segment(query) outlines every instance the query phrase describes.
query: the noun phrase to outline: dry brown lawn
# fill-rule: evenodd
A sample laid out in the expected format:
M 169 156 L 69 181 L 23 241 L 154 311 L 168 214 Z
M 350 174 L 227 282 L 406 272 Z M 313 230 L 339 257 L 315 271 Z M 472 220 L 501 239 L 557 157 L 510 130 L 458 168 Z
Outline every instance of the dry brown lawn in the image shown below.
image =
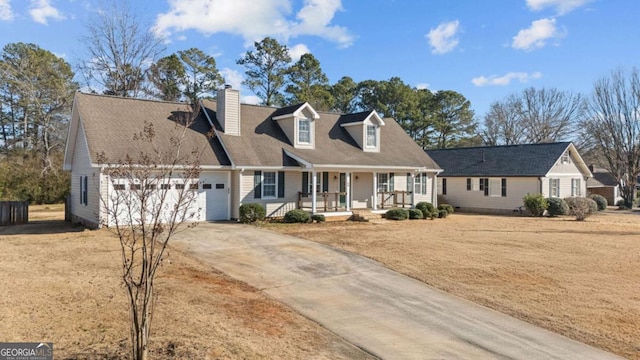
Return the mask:
M 64 223 L 61 205 L 32 207 L 29 224 L 0 228 L 0 337 L 0 341 L 53 341 L 55 359 L 119 359 L 128 357 L 128 316 L 125 292 L 119 277 L 119 252 L 117 239 L 105 230 L 91 231 Z M 159 295 L 153 322 L 151 350 L 153 359 L 273 359 L 309 358 L 314 359 L 367 358 L 366 354 L 319 326 L 246 284 L 236 281 L 172 248 L 160 272 L 156 287 Z
M 640 214 L 609 212 L 579 222 L 566 218 L 543 218 L 509 217 L 455 214 L 445 219 L 392 222 L 384 220 L 367 223 L 341 222 L 308 225 L 267 225 L 272 229 L 361 254 L 381 262 L 389 267 L 440 289 L 575 339 L 632 359 L 640 359 Z

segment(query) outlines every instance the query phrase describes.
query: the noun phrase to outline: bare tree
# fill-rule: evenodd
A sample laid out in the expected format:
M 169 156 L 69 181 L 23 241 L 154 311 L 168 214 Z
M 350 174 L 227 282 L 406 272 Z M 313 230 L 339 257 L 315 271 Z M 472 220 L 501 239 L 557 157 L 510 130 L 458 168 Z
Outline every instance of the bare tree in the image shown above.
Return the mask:
M 145 122 L 144 129 L 132 137 L 140 150 L 137 154 L 127 155 L 125 159 L 112 161 L 101 154 L 98 161 L 103 165 L 109 188 L 107 195 L 101 195 L 101 205 L 105 215 L 100 221 L 116 234 L 120 242 L 122 266 L 122 276 L 129 302 L 132 358 L 138 360 L 147 359 L 151 325 L 155 302 L 154 281 L 158 270 L 162 263 L 169 240 L 179 231 L 194 225 L 202 210 L 198 203 L 198 181 L 200 174 L 200 157 L 203 150 L 185 142 L 185 135 L 191 126 L 194 116 L 189 107 L 183 111 L 177 111 L 175 133 L 168 139 L 159 139 L 152 123 Z
M 492 103 L 490 111 L 485 115 L 483 138 L 485 143 L 493 145 L 552 142 L 565 140 L 573 134 L 576 126 L 584 117 L 585 109 L 585 101 L 582 95 L 563 91 L 554 88 L 548 89 L 536 89 L 531 87 L 518 94 L 513 94 L 501 101 Z
M 161 39 L 155 36 L 147 25 L 142 22 L 124 1 L 108 2 L 107 8 L 100 9 L 97 14 L 86 26 L 86 35 L 81 38 L 86 50 L 86 58 L 82 59 L 77 66 L 80 74 L 84 77 L 88 87 L 93 89 L 97 87 L 103 92 L 107 94 L 125 97 L 136 97 L 141 94 L 150 64 L 154 63 L 164 50 Z
M 635 68 L 628 74 L 621 70 L 613 71 L 610 76 L 600 79 L 595 82 L 588 109 L 589 116 L 582 124 L 583 136 L 588 138 L 606 161 L 605 167 L 617 180 L 621 188 L 622 196 L 627 207 L 631 207 L 635 198 L 636 180 L 640 174 L 640 72 Z

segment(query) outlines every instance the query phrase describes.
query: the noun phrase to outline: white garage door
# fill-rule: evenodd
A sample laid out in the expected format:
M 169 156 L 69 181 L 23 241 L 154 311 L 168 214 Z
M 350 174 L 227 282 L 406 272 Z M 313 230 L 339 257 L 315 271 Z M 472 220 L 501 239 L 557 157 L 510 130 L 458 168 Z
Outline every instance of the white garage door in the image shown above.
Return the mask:
M 229 220 L 229 187 L 228 172 L 202 172 L 200 180 L 202 185 L 201 188 L 201 193 L 205 198 L 204 202 L 205 206 L 205 219 L 210 221 L 213 220 Z

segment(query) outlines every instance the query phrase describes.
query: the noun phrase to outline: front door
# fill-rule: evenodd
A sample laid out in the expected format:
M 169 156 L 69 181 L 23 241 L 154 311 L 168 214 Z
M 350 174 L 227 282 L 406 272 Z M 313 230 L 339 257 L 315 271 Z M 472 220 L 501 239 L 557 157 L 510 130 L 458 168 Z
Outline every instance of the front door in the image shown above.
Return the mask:
M 339 206 L 343 208 L 346 207 L 346 174 L 344 173 L 340 173 L 340 177 L 339 190 L 341 194 L 340 193 L 339 200 Z

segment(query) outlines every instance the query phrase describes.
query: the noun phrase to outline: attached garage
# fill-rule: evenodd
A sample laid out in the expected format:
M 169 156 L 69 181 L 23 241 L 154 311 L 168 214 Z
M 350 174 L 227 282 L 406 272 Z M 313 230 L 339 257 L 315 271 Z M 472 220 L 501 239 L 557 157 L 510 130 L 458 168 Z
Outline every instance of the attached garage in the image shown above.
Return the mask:
M 205 220 L 209 221 L 220 220 L 230 220 L 230 191 L 229 187 L 230 181 L 230 172 L 202 172 L 200 178 L 201 188 L 200 192 L 201 202 L 205 211 Z

